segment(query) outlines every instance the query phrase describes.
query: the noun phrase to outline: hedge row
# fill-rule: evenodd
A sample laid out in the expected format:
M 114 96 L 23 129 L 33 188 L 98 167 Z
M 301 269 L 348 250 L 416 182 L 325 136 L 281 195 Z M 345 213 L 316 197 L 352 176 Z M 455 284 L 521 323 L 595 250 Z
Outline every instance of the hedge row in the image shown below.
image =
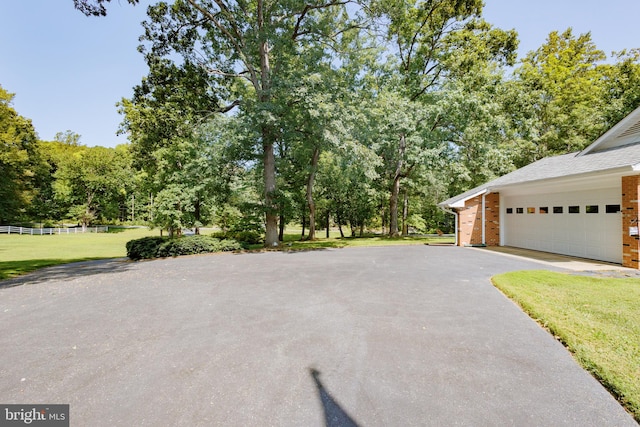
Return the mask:
M 183 236 L 178 238 L 158 237 L 147 237 L 130 241 L 126 243 L 127 255 L 132 260 L 148 259 L 184 255 L 238 250 L 242 249 L 241 244 L 234 240 L 227 239 L 223 240 L 209 236 L 199 235 L 192 236 Z

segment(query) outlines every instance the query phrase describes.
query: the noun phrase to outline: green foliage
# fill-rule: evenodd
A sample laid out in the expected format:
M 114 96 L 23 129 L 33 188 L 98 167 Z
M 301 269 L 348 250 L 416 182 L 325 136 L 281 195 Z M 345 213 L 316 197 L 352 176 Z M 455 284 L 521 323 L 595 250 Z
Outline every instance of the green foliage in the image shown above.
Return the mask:
M 377 202 L 380 198 L 373 181 L 378 177 L 375 167 L 380 162 L 373 152 L 358 146 L 351 146 L 343 149 L 325 153 L 320 158 L 318 182 L 319 186 L 318 191 L 324 201 L 320 206 L 323 211 L 329 211 L 338 225 L 350 225 L 353 230 L 367 226 L 376 214 Z
M 175 232 L 184 228 L 190 228 L 196 223 L 193 214 L 193 200 L 189 193 L 190 189 L 187 186 L 176 183 L 168 186 L 159 191 L 155 198 L 152 210 L 153 218 L 153 224 L 158 225 L 169 231 L 170 236 L 173 236 Z
M 161 245 L 167 240 L 166 238 L 157 236 L 146 237 L 129 241 L 126 244 L 126 251 L 127 255 L 130 259 L 135 260 L 155 258 Z
M 637 48 L 613 53 L 613 58 L 616 62 L 600 65 L 598 69 L 602 72 L 604 83 L 604 89 L 605 97 L 603 102 L 604 106 L 604 125 L 605 129 L 612 127 L 632 111 L 640 105 L 640 49 Z
M 142 84 L 132 105 L 123 104 L 131 122 L 137 129 L 132 134 L 144 153 L 153 153 L 160 146 L 185 137 L 199 119 L 238 108 L 247 130 L 243 139 L 255 162 L 260 159 L 263 201 L 261 205 L 265 219 L 265 244 L 277 244 L 276 213 L 282 209 L 278 204 L 275 151 L 276 144 L 289 139 L 283 134 L 293 130 L 291 120 L 286 127 L 282 121 L 289 112 L 309 112 L 318 119 L 322 112 L 295 105 L 289 96 L 292 88 L 299 88 L 300 76 L 311 74 L 321 69 L 330 69 L 336 58 L 330 52 L 336 52 L 358 27 L 351 24 L 344 2 L 334 1 L 316 5 L 297 0 L 269 4 L 259 2 L 250 7 L 242 1 L 217 2 L 190 0 L 177 1 L 170 5 L 164 2 L 149 6 L 142 49 L 156 79 L 148 79 L 154 90 L 145 92 Z M 184 96 L 163 96 L 172 93 L 180 93 L 185 87 Z M 304 86 L 312 88 L 312 82 L 304 82 Z M 160 87 L 172 87 L 163 93 Z M 210 99 L 216 103 L 202 102 Z
M 186 236 L 168 240 L 159 246 L 156 257 L 174 257 L 184 255 L 240 250 L 242 247 L 239 243 L 233 240 L 221 240 L 208 236 L 196 235 L 194 236 Z
M 600 64 L 607 56 L 594 45 L 589 32 L 575 37 L 570 27 L 562 33 L 555 31 L 550 33 L 545 44 L 533 52 L 529 52 L 519 68 L 515 70 L 515 80 L 511 85 L 510 99 L 505 101 L 505 106 L 512 115 L 513 119 L 524 124 L 516 127 L 523 137 L 517 141 L 523 146 L 519 151 L 518 165 L 521 166 L 549 155 L 566 153 L 582 149 L 605 131 L 604 122 L 601 118 L 604 110 L 605 92 Z
M 0 222 L 5 223 L 18 220 L 23 217 L 34 195 L 36 182 L 41 162 L 36 143 L 36 134 L 31 121 L 19 115 L 11 106 L 14 95 L 8 92 L 0 86 Z
M 149 73 L 135 89 L 132 99 L 123 99 L 118 105 L 119 111 L 124 117 L 120 131 L 129 133 L 136 167 L 144 170 L 153 177 L 157 171 L 162 173 L 166 165 L 158 165 L 157 161 L 168 154 L 174 144 L 185 144 L 190 143 L 199 122 L 218 108 L 218 101 L 215 93 L 210 91 L 206 70 L 188 61 L 179 66 L 166 59 L 148 54 Z M 184 147 L 178 151 L 184 156 L 190 147 Z M 165 149 L 165 153 L 157 153 L 161 149 Z M 171 166 L 175 169 L 177 165 L 175 163 Z
M 196 235 L 192 236 L 184 236 L 176 238 L 156 237 L 148 237 L 127 242 L 126 247 L 128 257 L 133 260 L 148 259 L 163 257 L 174 257 L 182 255 L 188 255 L 206 253 L 241 250 L 243 248 L 237 241 L 229 239 L 220 240 L 214 237 L 201 235 Z
M 69 218 L 76 220 L 80 223 L 84 225 L 85 227 L 93 222 L 96 218 L 94 212 L 92 212 L 88 205 L 74 205 L 69 210 Z
M 516 61 L 517 32 L 501 30 L 482 20 L 482 0 L 373 0 L 361 2 L 328 1 L 321 4 L 299 0 L 249 3 L 241 1 L 178 0 L 173 2 L 155 2 L 149 7 L 140 46 L 150 72 L 119 105 L 131 145 L 120 168 L 128 170 L 118 187 L 108 183 L 116 174 L 89 161 L 90 151 L 78 144 L 78 135 L 68 132 L 31 150 L 28 144 L 1 152 L 0 217 L 34 215 L 44 218 L 62 218 L 70 212 L 81 222 L 126 215 L 130 205 L 152 224 L 174 232 L 213 223 L 228 233 L 248 232 L 247 239 L 263 235 L 267 247 L 277 243 L 277 216 L 282 226 L 291 221 L 324 226 L 330 216 L 338 226 L 349 225 L 353 231 L 375 225 L 397 235 L 401 223 L 419 230 L 449 229 L 451 225 L 435 203 L 543 157 L 581 149 L 640 104 L 640 50 L 620 51 L 608 65 L 588 34 L 576 36 L 570 30 L 552 32 L 543 46 L 527 55 L 509 78 L 503 74 Z M 109 0 L 73 0 L 84 14 L 103 15 Z M 30 141 L 29 121 L 10 120 Z
M 243 246 L 260 244 L 264 242 L 264 239 L 262 233 L 256 231 L 248 230 L 243 231 L 225 231 L 215 232 L 210 236 L 221 239 L 233 240 L 241 243 Z
M 107 12 L 106 13 L 106 8 L 105 3 L 108 3 L 112 0 L 73 0 L 75 8 L 83 13 L 88 16 L 105 16 Z M 127 0 L 131 4 L 137 4 L 140 0 Z
M 84 226 L 89 225 L 94 218 L 102 218 L 109 219 L 118 218 L 121 204 L 126 202 L 125 195 L 132 190 L 133 182 L 133 173 L 131 169 L 131 158 L 128 149 L 123 147 L 112 148 L 79 146 L 75 143 L 59 143 L 51 146 L 51 150 L 59 150 L 58 154 L 52 154 L 51 160 L 55 162 L 55 167 L 53 187 L 55 198 L 60 206 L 66 207 L 72 217 L 78 219 Z

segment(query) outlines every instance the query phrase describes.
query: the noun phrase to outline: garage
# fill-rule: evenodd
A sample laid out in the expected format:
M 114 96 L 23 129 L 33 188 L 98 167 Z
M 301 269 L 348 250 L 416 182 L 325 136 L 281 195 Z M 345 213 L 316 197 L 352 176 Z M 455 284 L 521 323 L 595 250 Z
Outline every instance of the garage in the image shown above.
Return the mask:
M 501 201 L 502 211 L 502 245 L 524 248 L 618 263 L 622 262 L 621 214 L 620 210 L 621 200 L 619 186 L 618 188 L 531 195 L 503 196 Z
M 546 157 L 505 175 L 443 201 L 437 205 L 455 217 L 456 244 L 462 246 L 484 246 L 501 245 L 542 251 L 622 264 L 623 266 L 640 269 L 640 161 L 640 107 L 582 151 Z

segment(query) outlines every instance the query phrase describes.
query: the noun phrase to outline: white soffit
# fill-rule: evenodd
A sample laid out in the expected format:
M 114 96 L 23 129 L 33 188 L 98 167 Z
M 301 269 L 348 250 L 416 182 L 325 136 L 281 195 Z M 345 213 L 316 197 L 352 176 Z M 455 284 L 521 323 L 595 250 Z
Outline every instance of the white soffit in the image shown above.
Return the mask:
M 487 189 L 482 189 L 478 191 L 473 193 L 468 194 L 466 197 L 461 198 L 458 200 L 448 205 L 447 206 L 451 208 L 464 208 L 466 204 L 466 201 L 483 194 L 487 193 Z

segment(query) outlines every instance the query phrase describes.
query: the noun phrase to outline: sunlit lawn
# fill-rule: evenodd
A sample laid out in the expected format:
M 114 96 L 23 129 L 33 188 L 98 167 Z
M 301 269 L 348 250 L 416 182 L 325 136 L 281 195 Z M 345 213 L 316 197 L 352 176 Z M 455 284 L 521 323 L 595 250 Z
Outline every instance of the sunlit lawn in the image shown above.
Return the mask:
M 635 417 L 640 423 L 640 279 L 625 279 L 592 277 L 564 274 L 546 271 L 524 271 L 503 274 L 493 277 L 494 284 L 508 296 L 518 303 L 525 311 L 559 338 L 575 356 L 579 363 L 603 383 Z
M 151 231 L 145 228 L 137 228 L 135 229 L 119 229 L 115 232 L 53 235 L 14 235 L 0 234 L 0 279 L 11 278 L 43 267 L 72 262 L 108 258 L 126 257 L 126 241 L 151 235 L 159 235 L 159 230 Z
M 367 234 L 362 237 L 353 237 L 347 236 L 345 231 L 345 237 L 341 237 L 338 231 L 334 230 L 330 231 L 329 238 L 326 237 L 326 230 L 321 230 L 316 233 L 316 240 L 309 241 L 301 237 L 301 233 L 296 230 L 288 230 L 284 236 L 284 242 L 281 244 L 280 249 L 287 250 L 306 250 L 330 248 L 373 246 L 408 245 L 441 244 L 454 242 L 454 237 L 448 237 L 414 236 L 391 238 L 385 235 L 371 234 Z M 252 248 L 258 249 L 259 245 Z
M 0 279 L 15 277 L 44 267 L 73 262 L 126 256 L 126 242 L 135 239 L 159 234 L 158 230 L 151 231 L 145 228 L 117 229 L 113 232 L 101 233 L 72 234 L 35 236 L 27 235 L 0 235 Z M 426 237 L 389 238 L 384 236 L 349 237 L 341 238 L 338 230 L 331 230 L 330 237 L 326 238 L 324 229 L 317 233 L 318 238 L 313 241 L 301 240 L 301 230 L 292 229 L 287 232 L 279 250 L 311 250 L 352 246 L 373 246 L 442 243 L 452 243 L 454 238 Z M 254 245 L 249 249 L 258 250 L 262 249 L 262 245 Z M 207 234 L 212 230 L 207 230 L 203 232 Z

